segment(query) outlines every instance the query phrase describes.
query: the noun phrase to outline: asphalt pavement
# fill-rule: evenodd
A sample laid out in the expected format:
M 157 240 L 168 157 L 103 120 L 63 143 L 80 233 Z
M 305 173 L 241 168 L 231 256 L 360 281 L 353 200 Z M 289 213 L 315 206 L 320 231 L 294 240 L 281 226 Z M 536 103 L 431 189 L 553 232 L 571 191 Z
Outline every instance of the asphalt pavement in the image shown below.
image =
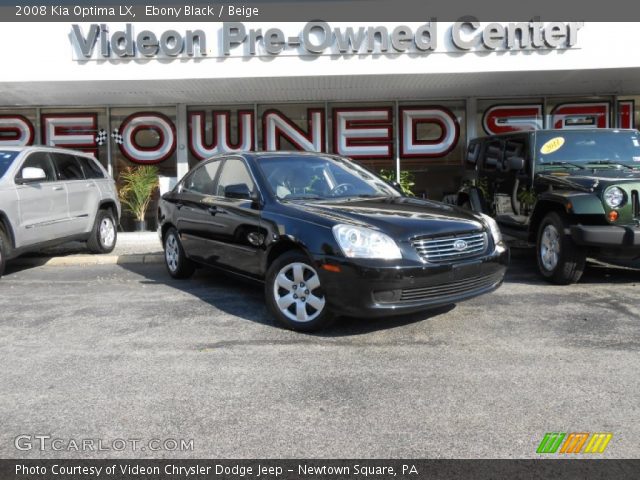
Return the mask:
M 505 284 L 497 292 L 433 312 L 378 320 L 346 318 L 318 335 L 294 333 L 275 326 L 264 305 L 261 287 L 203 269 L 188 281 L 171 280 L 160 264 L 73 266 L 38 266 L 10 265 L 0 284 L 0 458 L 131 458 L 135 457 L 230 458 L 532 458 L 545 432 L 613 432 L 613 437 L 602 458 L 640 458 L 640 272 L 591 266 L 580 285 L 555 287 L 539 279 L 528 256 L 515 259 Z M 84 440 L 102 441 L 109 450 L 73 449 L 73 445 Z M 117 449 L 114 439 L 140 440 L 143 450 Z M 192 449 L 175 449 L 166 439 L 192 441 Z M 153 452 L 148 446 L 151 439 L 160 439 L 164 448 Z M 43 451 L 38 436 L 47 437 Z

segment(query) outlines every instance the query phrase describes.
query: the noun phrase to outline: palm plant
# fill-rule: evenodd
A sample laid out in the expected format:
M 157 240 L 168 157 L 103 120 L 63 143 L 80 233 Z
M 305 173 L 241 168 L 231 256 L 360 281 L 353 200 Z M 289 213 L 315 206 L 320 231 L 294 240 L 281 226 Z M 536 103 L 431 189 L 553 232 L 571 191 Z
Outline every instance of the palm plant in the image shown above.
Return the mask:
M 119 197 L 126 210 L 133 214 L 137 222 L 144 222 L 146 213 L 152 198 L 153 193 L 157 189 L 159 184 L 157 167 L 145 165 L 138 167 L 126 167 L 120 174 L 119 178 L 121 185 L 119 192 Z

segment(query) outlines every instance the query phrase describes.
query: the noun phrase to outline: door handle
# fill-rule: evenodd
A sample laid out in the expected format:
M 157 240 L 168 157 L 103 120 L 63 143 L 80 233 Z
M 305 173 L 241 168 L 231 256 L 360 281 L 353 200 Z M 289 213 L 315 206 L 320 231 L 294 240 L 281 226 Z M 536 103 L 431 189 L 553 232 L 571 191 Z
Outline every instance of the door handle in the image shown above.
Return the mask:
M 54 186 L 53 189 L 55 191 L 60 191 L 64 190 L 64 187 L 62 186 Z
M 211 215 L 222 214 L 226 213 L 227 212 L 223 209 L 216 206 L 209 206 L 207 209 L 207 210 Z
M 95 188 L 96 185 L 93 183 L 87 183 L 87 185 L 85 186 Z

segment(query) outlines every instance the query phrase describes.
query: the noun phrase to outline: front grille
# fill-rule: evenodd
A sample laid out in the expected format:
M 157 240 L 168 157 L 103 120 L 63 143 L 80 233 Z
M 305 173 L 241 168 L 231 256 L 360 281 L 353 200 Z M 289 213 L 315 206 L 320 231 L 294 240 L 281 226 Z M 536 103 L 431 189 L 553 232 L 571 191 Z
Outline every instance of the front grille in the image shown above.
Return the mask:
M 494 285 L 502 280 L 502 273 L 485 276 L 473 277 L 451 282 L 426 287 L 407 289 L 401 290 L 400 302 L 407 302 L 429 300 L 436 300 L 468 293 L 468 294 L 488 288 Z
M 486 250 L 487 246 L 487 236 L 485 232 L 477 232 L 475 233 L 468 233 L 435 238 L 431 237 L 416 237 L 410 242 L 424 262 L 435 263 L 453 261 L 481 256 Z
M 633 190 L 631 193 L 632 213 L 634 218 L 636 218 L 640 217 L 640 202 L 639 193 L 637 190 Z

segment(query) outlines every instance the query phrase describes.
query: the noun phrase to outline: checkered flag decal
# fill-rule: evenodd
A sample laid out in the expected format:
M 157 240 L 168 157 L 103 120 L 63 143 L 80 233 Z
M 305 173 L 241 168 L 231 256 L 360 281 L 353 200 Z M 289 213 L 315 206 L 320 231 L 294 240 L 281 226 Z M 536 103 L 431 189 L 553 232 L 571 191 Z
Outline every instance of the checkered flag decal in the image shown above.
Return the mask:
M 101 146 L 105 144 L 108 138 L 108 132 L 101 128 L 95 138 L 97 145 Z
M 123 136 L 119 133 L 118 129 L 114 129 L 111 135 L 111 136 L 115 143 L 119 145 L 123 143 Z

